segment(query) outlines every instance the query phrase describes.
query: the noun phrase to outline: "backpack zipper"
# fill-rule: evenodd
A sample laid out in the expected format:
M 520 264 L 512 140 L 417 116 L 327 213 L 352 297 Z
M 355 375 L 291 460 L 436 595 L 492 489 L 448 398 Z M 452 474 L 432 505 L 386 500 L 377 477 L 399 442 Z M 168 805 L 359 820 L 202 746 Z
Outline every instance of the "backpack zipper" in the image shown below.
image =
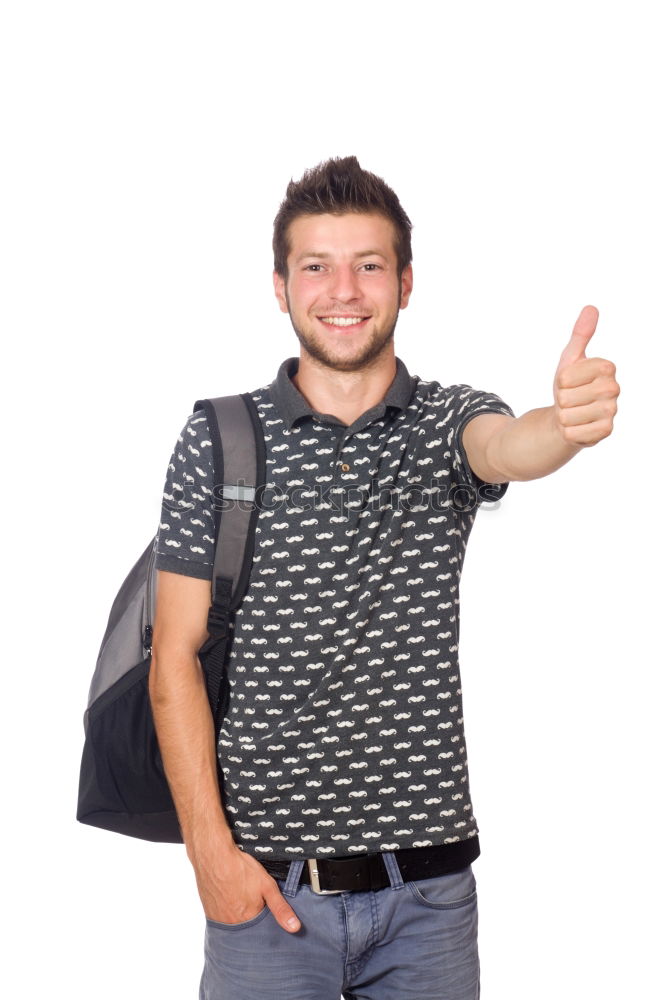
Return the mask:
M 154 544 L 148 565 L 146 593 L 146 624 L 143 631 L 143 647 L 149 656 L 152 652 L 152 646 L 153 628 L 150 620 L 151 616 L 153 569 L 156 551 L 156 544 Z

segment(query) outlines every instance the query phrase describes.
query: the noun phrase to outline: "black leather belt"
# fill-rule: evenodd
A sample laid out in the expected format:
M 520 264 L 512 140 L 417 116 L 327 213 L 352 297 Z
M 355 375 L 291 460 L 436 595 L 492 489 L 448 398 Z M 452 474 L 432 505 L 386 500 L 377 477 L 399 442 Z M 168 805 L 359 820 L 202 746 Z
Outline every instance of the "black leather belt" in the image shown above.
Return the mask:
M 320 894 L 327 894 L 348 891 L 376 890 L 391 885 L 390 880 L 381 851 L 364 855 L 335 858 L 320 858 L 306 859 L 299 880 L 301 884 L 309 884 L 312 890 Z M 478 836 L 464 840 L 438 846 L 397 850 L 393 852 L 404 881 L 414 881 L 451 873 L 465 868 L 480 855 Z M 258 859 L 265 868 L 275 879 L 287 879 L 291 861 Z

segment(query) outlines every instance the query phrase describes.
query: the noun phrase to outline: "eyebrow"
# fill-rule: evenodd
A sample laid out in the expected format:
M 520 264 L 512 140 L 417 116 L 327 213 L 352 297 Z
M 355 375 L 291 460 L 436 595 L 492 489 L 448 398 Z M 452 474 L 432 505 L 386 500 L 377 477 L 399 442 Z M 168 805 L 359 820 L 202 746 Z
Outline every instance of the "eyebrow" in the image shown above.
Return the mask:
M 333 255 L 332 254 L 308 249 L 295 258 L 295 263 L 299 263 L 302 259 L 311 258 L 327 259 Z M 384 254 L 377 250 L 365 250 L 354 253 L 354 259 L 369 256 L 378 256 L 385 260 L 387 259 Z

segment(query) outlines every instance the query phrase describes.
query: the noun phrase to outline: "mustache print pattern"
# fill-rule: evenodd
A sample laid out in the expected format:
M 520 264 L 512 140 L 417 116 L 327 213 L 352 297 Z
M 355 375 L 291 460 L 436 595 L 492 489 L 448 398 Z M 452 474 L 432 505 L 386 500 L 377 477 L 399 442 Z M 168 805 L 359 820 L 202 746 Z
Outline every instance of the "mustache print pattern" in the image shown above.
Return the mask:
M 263 858 L 329 857 L 449 843 L 476 835 L 478 829 L 470 797 L 459 660 L 459 584 L 466 545 L 480 503 L 462 509 L 449 500 L 450 486 L 477 492 L 481 484 L 466 466 L 456 441 L 465 422 L 479 412 L 515 413 L 498 396 L 463 385 L 442 387 L 439 382 L 418 379 L 406 408 L 345 427 L 311 414 L 288 426 L 271 385 L 253 391 L 267 444 L 267 488 L 287 498 L 277 509 L 261 508 L 257 521 L 254 560 L 247 592 L 232 624 L 228 672 L 231 702 L 217 738 L 223 798 L 235 838 L 250 853 Z M 213 467 L 206 419 L 200 411 L 189 416 L 175 446 L 167 471 L 157 545 L 157 567 L 210 579 L 213 562 Z M 396 492 L 441 493 L 438 506 L 420 502 L 337 509 L 327 496 L 334 489 L 366 490 L 373 483 L 389 484 Z M 508 484 L 491 485 L 493 499 L 502 498 Z M 321 497 L 313 507 L 303 504 L 313 496 Z

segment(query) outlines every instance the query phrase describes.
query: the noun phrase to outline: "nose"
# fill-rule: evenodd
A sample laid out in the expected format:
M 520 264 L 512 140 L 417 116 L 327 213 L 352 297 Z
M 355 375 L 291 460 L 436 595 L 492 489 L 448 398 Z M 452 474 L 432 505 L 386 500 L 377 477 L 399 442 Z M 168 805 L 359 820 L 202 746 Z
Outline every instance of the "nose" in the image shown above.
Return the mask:
M 335 268 L 331 276 L 330 282 L 327 289 L 331 297 L 343 302 L 348 302 L 354 299 L 360 298 L 360 293 L 359 277 L 351 265 L 340 265 Z

